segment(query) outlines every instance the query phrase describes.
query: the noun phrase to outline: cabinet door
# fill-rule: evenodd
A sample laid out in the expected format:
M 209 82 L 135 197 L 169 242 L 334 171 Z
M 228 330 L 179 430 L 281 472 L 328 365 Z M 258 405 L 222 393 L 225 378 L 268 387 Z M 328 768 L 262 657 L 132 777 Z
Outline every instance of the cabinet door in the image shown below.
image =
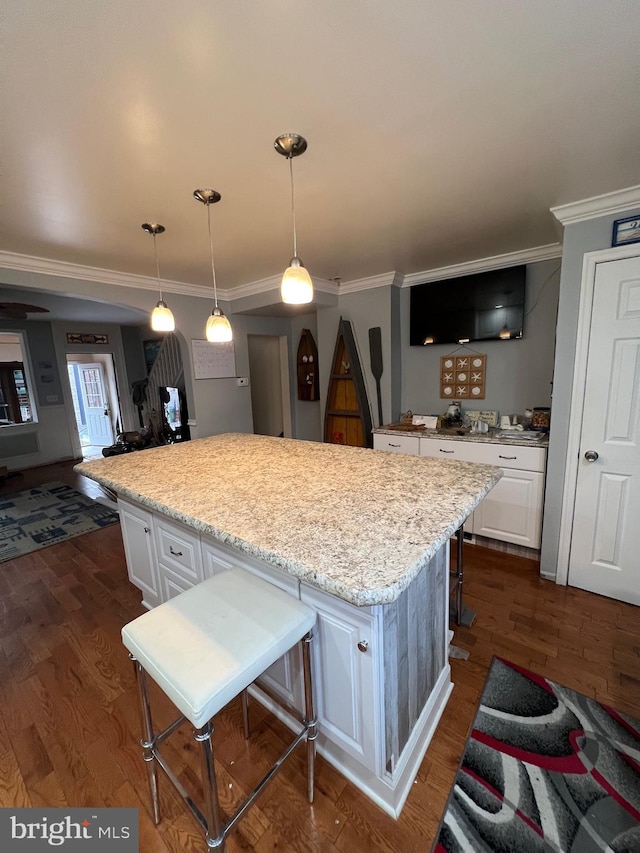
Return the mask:
M 238 552 L 234 552 L 222 545 L 202 535 L 201 543 L 204 577 L 205 579 L 221 572 L 232 570 L 237 566 L 257 575 L 267 582 L 272 583 L 297 598 L 299 597 L 299 581 L 295 578 L 265 565 L 261 566 Z M 303 712 L 303 681 L 300 649 L 296 646 L 268 668 L 258 680 L 258 686 L 262 685 L 286 703 Z
M 153 534 L 153 522 L 151 512 L 135 505 L 119 500 L 118 505 L 126 559 L 128 570 L 129 578 L 143 593 L 143 605 L 148 608 L 152 608 L 161 602 L 161 596 L 155 544 Z
M 536 549 L 540 548 L 543 489 L 544 476 L 541 472 L 522 471 L 514 469 L 502 469 L 503 477 L 481 502 L 474 512 L 474 533 L 480 535 Z
M 320 739 L 335 745 L 370 770 L 376 773 L 376 756 L 378 707 L 375 694 L 376 648 L 373 617 L 315 589 L 301 583 L 301 600 L 313 607 L 317 614 L 313 645 L 316 707 L 319 724 Z
M 187 590 L 193 586 L 193 582 L 189 579 L 185 578 L 183 574 L 174 572 L 173 570 L 160 564 L 159 567 L 161 593 L 162 601 L 165 602 Z

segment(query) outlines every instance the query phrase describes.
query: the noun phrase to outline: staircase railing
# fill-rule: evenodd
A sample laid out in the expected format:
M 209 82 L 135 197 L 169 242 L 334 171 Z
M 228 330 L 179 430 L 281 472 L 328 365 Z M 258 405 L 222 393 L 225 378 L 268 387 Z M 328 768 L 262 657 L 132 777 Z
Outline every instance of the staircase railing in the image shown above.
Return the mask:
M 159 388 L 164 386 L 181 388 L 184 392 L 184 371 L 179 342 L 175 334 L 169 333 L 164 338 L 148 377 L 148 382 L 146 392 L 146 400 L 143 406 L 143 414 L 145 426 L 151 421 L 153 427 L 160 428 L 162 421 L 162 405 L 159 394 Z

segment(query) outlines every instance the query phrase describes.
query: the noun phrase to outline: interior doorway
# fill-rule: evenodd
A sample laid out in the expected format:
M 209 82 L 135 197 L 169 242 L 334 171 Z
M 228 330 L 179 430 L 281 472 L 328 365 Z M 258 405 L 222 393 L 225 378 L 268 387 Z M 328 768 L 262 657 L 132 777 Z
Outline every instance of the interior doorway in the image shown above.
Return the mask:
M 640 606 L 640 574 L 637 556 L 640 550 L 640 453 L 640 253 L 635 246 L 587 254 L 583 272 L 582 289 L 565 482 L 565 503 L 561 527 L 561 544 L 558 563 L 558 581 L 567 579 L 570 585 Z
M 286 336 L 254 335 L 247 335 L 248 345 L 251 398 L 252 407 L 253 429 L 255 434 L 288 437 L 292 437 L 288 346 Z
M 102 448 L 113 445 L 116 435 L 120 432 L 122 423 L 117 391 L 112 354 L 92 353 L 67 354 L 67 368 L 73 403 L 74 412 L 83 460 L 102 458 Z

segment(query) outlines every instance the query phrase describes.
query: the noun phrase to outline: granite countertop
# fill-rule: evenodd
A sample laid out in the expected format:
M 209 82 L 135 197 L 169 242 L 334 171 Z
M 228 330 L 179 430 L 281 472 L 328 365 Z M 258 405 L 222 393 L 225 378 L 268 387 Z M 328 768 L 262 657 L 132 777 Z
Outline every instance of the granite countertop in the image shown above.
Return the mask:
M 462 435 L 430 429 L 416 429 L 404 430 L 392 424 L 371 430 L 375 434 L 380 434 L 396 436 L 401 435 L 409 435 L 431 439 L 462 441 L 470 441 L 482 443 L 517 445 L 533 447 L 548 447 L 549 441 L 546 432 L 540 439 L 522 438 L 522 431 L 516 430 L 507 430 L 505 436 L 500 428 L 490 428 L 487 433 L 474 433 L 468 432 Z
M 360 607 L 394 601 L 499 480 L 501 469 L 490 466 L 326 444 L 246 434 L 225 434 L 78 464 L 75 470 L 120 494 L 186 524 L 220 542 L 273 565 Z

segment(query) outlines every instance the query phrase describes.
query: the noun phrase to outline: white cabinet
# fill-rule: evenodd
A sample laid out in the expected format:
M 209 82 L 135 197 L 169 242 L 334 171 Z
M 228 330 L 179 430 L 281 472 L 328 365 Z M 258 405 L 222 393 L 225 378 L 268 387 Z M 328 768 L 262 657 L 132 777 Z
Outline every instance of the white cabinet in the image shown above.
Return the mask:
M 509 542 L 536 549 L 540 548 L 544 475 L 540 472 L 535 472 L 512 469 L 503 469 L 503 477 L 485 499 L 479 504 L 474 513 L 473 530 L 474 534 Z
M 419 455 L 419 447 L 420 439 L 418 435 L 391 435 L 374 433 L 373 440 L 373 449 L 410 455 Z
M 502 468 L 503 477 L 482 501 L 473 514 L 471 525 L 465 524 L 465 531 L 534 549 L 540 548 L 546 448 L 510 444 L 499 444 L 488 442 L 459 441 L 442 439 L 420 438 L 420 455 L 493 465 Z
M 118 505 L 128 572 L 131 582 L 143 592 L 143 605 L 148 608 L 152 608 L 164 600 L 162 596 L 153 529 L 153 516 L 151 512 L 134 504 L 123 501 L 119 501 Z
M 314 631 L 315 701 L 319 724 L 320 746 L 326 739 L 371 771 L 376 773 L 377 715 L 378 704 L 375 687 L 377 658 L 379 654 L 375 634 L 374 618 L 364 608 L 356 608 L 303 583 L 300 598 L 316 610 L 317 622 Z

